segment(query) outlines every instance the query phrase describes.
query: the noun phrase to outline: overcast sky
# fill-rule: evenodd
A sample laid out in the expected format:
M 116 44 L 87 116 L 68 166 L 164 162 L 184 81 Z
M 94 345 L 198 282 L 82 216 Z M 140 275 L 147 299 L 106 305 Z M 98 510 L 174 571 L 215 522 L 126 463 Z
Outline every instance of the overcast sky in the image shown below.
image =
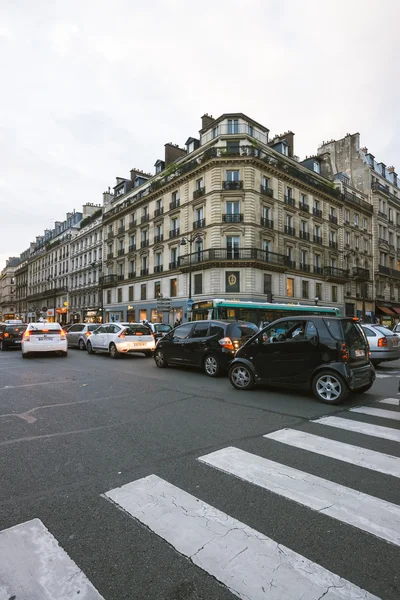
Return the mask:
M 184 144 L 188 136 L 197 136 L 201 115 L 207 112 L 215 117 L 225 112 L 243 112 L 267 126 L 273 135 L 292 129 L 295 133 L 295 153 L 301 157 L 314 153 L 322 141 L 360 131 L 361 141 L 379 160 L 400 170 L 399 84 L 399 42 L 400 2 L 396 0 L 336 0 L 330 3 L 307 0 L 157 0 L 147 2 L 136 0 L 0 0 L 0 270 L 9 256 L 17 255 L 56 220 L 64 220 L 65 213 L 87 202 L 101 203 L 103 190 L 115 184 L 115 176 L 128 177 L 132 166 L 153 172 L 155 160 L 163 157 L 165 142 Z

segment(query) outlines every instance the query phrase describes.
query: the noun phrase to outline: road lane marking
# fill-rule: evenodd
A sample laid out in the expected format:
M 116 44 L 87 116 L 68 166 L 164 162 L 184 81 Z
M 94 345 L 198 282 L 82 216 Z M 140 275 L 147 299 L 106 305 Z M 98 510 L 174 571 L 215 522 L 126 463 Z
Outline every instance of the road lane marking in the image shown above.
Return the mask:
M 65 600 L 69 598 L 82 598 L 82 600 L 104 600 L 85 575 L 60 546 L 54 537 L 39 519 L 33 519 L 0 532 L 0 600 L 7 600 L 14 598 L 18 600 Z
M 13 386 L 15 385 L 7 385 L 3 387 L 0 388 L 0 391 L 5 390 L 24 388 L 45 385 L 50 385 L 62 383 L 63 384 L 67 383 L 69 384 L 74 383 L 78 383 L 80 382 L 75 382 L 71 380 L 60 380 L 58 381 L 47 381 L 28 384 L 19 385 Z
M 400 458 L 349 444 L 326 438 L 316 435 L 291 429 L 283 429 L 262 436 L 294 447 L 299 448 L 321 455 L 329 457 L 372 470 L 400 478 Z
M 386 398 L 379 401 L 379 403 L 392 405 L 399 406 L 400 404 L 400 400 L 399 398 L 395 398 L 391 397 L 390 398 Z
M 400 430 L 396 429 L 352 420 L 334 416 L 329 416 L 310 421 L 319 424 L 326 425 L 345 430 L 393 441 L 400 442 Z
M 247 452 L 233 447 L 228 447 L 197 459 L 201 462 L 244 480 L 324 514 L 381 538 L 394 544 L 400 546 L 400 506 L 391 503 L 319 477 Z
M 400 413 L 398 412 L 383 409 L 379 408 L 366 406 L 351 408 L 350 412 L 369 415 L 374 416 L 381 418 L 395 420 L 400 421 Z M 399 432 L 399 440 L 400 438 L 400 430 Z
M 342 600 L 357 598 L 364 600 L 379 600 L 374 596 L 277 542 L 155 475 L 151 475 L 107 492 L 104 496 L 142 523 L 198 566 L 224 584 L 240 598 L 248 600 L 298 600 L 302 597 L 312 600 L 317 600 L 323 596 L 330 600 Z
M 394 377 L 398 374 L 396 372 L 396 375 L 380 373 L 378 371 L 376 374 L 376 378 L 381 379 Z

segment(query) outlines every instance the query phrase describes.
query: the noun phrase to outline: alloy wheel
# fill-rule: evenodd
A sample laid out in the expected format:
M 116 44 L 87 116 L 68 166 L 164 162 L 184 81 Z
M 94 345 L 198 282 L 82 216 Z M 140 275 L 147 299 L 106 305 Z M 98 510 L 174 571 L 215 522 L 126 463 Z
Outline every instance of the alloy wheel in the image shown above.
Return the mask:
M 218 364 L 218 360 L 212 355 L 210 355 L 206 357 L 204 365 L 205 370 L 206 374 L 210 376 L 214 376 L 217 374 L 219 365 Z
M 157 366 L 159 367 L 163 367 L 164 366 L 164 362 L 165 360 L 164 355 L 161 351 L 157 351 L 154 358 Z
M 231 371 L 231 377 L 232 381 L 236 387 L 244 389 L 250 385 L 251 381 L 251 375 L 249 371 L 246 367 L 242 366 L 235 366 Z
M 318 394 L 323 400 L 328 401 L 335 401 L 340 395 L 342 391 L 342 386 L 340 381 L 333 375 L 324 375 L 317 379 L 316 385 L 316 389 Z

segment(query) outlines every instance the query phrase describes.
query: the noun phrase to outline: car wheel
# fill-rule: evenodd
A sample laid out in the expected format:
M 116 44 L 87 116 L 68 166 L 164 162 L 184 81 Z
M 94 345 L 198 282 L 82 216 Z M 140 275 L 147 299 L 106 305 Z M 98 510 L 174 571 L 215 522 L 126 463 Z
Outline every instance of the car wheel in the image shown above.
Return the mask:
M 78 345 L 79 350 L 83 351 L 84 349 L 85 351 L 85 345 L 83 340 L 81 339 L 80 338 Z
M 68 352 L 67 351 L 63 351 L 60 353 L 61 357 L 66 357 L 68 356 Z
M 144 351 L 144 356 L 147 357 L 151 357 L 153 353 L 150 351 L 146 351 L 145 353 Z
M 358 394 L 360 393 L 364 393 L 368 391 L 369 391 L 373 384 L 373 382 L 368 383 L 370 384 L 364 386 L 361 388 L 354 390 L 354 393 Z
M 312 382 L 312 390 L 316 398 L 320 401 L 327 404 L 338 404 L 345 400 L 348 395 L 349 390 L 343 378 L 337 373 L 328 370 L 326 371 L 322 371 L 315 376 Z
M 29 358 L 29 353 L 22 353 L 22 358 L 25 359 Z
M 204 362 L 204 372 L 210 377 L 217 377 L 220 373 L 221 369 L 220 364 L 218 358 L 214 355 L 210 354 L 205 357 Z
M 115 359 L 119 358 L 119 353 L 115 344 L 113 343 L 111 343 L 109 349 L 109 353 L 112 358 Z
M 86 347 L 88 353 L 90 354 L 94 354 L 96 352 L 93 349 L 92 345 L 90 341 L 88 341 Z
M 249 390 L 253 388 L 255 382 L 254 375 L 250 369 L 246 365 L 242 364 L 236 364 L 231 367 L 229 371 L 228 377 L 233 387 L 240 390 Z
M 154 359 L 157 366 L 157 367 L 162 368 L 166 368 L 168 365 L 167 361 L 166 361 L 164 353 L 160 350 L 156 350 L 156 351 L 154 355 Z

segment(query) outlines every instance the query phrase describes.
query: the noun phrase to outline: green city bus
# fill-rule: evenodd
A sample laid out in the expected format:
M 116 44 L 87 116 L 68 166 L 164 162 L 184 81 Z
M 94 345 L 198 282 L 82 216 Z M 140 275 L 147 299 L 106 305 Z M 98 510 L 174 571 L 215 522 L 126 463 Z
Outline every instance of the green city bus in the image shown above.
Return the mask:
M 192 320 L 208 320 L 212 319 L 231 320 L 242 320 L 251 322 L 259 326 L 266 322 L 268 323 L 286 316 L 307 315 L 324 315 L 336 317 L 342 316 L 338 308 L 315 305 L 308 305 L 260 302 L 241 301 L 218 299 L 210 299 L 196 302 L 192 304 Z

